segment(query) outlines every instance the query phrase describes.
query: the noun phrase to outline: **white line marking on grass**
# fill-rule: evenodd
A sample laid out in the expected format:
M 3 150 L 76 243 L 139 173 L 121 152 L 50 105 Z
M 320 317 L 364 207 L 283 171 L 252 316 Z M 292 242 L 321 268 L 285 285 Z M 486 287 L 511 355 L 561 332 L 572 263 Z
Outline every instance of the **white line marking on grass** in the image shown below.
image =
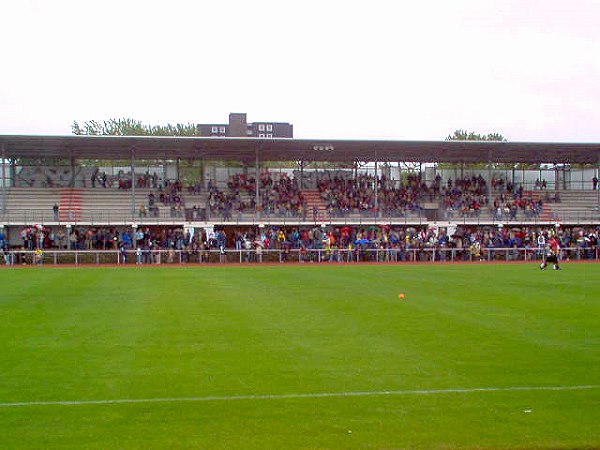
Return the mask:
M 463 388 L 428 390 L 400 390 L 378 391 L 341 392 L 319 393 L 274 394 L 254 395 L 222 396 L 190 397 L 121 399 L 81 400 L 47 401 L 13 402 L 0 403 L 1 408 L 36 406 L 48 406 L 57 405 L 61 406 L 84 405 L 126 404 L 147 403 L 168 403 L 191 402 L 235 401 L 246 400 L 269 400 L 290 399 L 342 397 L 389 396 L 412 395 L 430 395 L 460 393 L 493 392 L 536 391 L 560 391 L 594 389 L 599 389 L 600 385 L 580 385 L 576 386 L 541 386 L 519 387 L 503 387 Z

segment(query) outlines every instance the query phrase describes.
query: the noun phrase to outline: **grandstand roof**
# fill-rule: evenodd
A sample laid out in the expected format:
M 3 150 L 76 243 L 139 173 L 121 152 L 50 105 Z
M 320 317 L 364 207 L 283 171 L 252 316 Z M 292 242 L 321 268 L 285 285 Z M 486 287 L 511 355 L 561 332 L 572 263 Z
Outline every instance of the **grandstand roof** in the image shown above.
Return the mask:
M 281 161 L 302 160 L 339 162 L 368 161 L 439 162 L 455 163 L 460 162 L 533 163 L 580 164 L 598 164 L 600 160 L 600 143 L 542 143 L 520 142 L 452 141 L 341 140 L 319 139 L 272 139 L 238 138 L 123 136 L 80 136 L 0 135 L 0 148 L 4 149 L 7 158 L 58 158 L 95 159 L 129 159 L 133 148 L 136 160 L 186 159 L 255 161 L 257 154 L 261 161 Z

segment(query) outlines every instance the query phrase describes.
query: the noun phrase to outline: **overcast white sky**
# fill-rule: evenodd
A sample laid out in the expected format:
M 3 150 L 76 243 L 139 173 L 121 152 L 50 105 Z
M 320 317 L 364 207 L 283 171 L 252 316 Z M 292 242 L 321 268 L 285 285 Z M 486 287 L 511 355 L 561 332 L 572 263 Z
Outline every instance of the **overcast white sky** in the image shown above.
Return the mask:
M 500 132 L 512 141 L 561 141 L 600 142 L 600 1 L 573 0 L 351 1 L 160 1 L 0 0 L 0 134 L 70 134 L 72 121 L 129 117 L 150 124 L 227 122 L 229 112 L 247 112 L 249 121 L 281 121 L 294 123 L 295 138 L 442 139 L 458 127 L 483 133 Z

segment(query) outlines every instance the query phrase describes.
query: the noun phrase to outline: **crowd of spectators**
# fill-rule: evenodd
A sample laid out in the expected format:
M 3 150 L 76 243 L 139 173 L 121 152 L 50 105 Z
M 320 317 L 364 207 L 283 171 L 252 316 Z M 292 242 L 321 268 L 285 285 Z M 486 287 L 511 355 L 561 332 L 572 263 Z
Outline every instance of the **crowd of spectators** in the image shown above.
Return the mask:
M 484 178 L 480 175 L 446 180 L 443 184 L 439 174 L 429 183 L 424 182 L 421 172 L 406 174 L 402 180 L 388 180 L 385 175 L 378 177 L 366 174 L 342 173 L 338 171 L 322 171 L 317 174 L 316 187 L 329 215 L 333 218 L 353 213 L 391 216 L 403 216 L 410 212 L 421 211 L 425 202 L 438 204 L 446 214 L 447 219 L 477 217 L 485 210 L 496 220 L 515 220 L 519 218 L 531 219 L 539 215 L 543 209 L 544 202 L 560 200 L 557 193 L 552 198 L 547 191 L 544 198 L 525 191 L 522 186 L 494 177 L 490 182 L 491 194 Z M 256 180 L 253 175 L 237 174 L 230 177 L 225 188 L 219 188 L 214 181 L 208 180 L 206 203 L 197 202 L 189 206 L 192 221 L 202 217 L 200 211 L 207 210 L 211 216 L 229 220 L 240 218 L 242 214 L 258 212 L 265 217 L 274 216 L 306 219 L 309 210 L 297 179 L 284 173 L 274 174 L 264 170 L 259 177 L 259 200 L 257 205 L 256 192 Z M 148 204 L 139 206 L 139 217 L 158 217 L 160 213 L 159 204 L 169 208 L 171 217 L 184 217 L 186 206 L 182 190 L 189 195 L 199 195 L 203 190 L 200 181 L 190 183 L 184 188 L 180 180 L 160 180 L 156 173 L 137 176 L 137 187 L 153 189 L 148 195 Z M 120 172 L 113 177 L 107 177 L 105 173 L 96 172 L 92 178 L 103 187 L 109 187 L 118 182 L 118 189 L 131 189 L 131 173 Z
M 123 190 L 127 190 L 132 188 L 132 172 L 128 171 L 120 170 L 115 174 L 110 175 L 96 168 L 93 172 L 90 178 L 90 184 L 92 188 L 100 187 L 103 188 L 117 188 Z M 151 173 L 147 172 L 141 175 L 137 174 L 135 178 L 136 188 L 158 189 L 160 185 L 160 178 L 156 172 Z M 86 187 L 86 180 L 83 180 L 84 187 Z
M 429 185 L 423 180 L 421 173 L 409 173 L 400 181 L 388 180 L 385 175 L 376 178 L 372 175 L 360 174 L 354 177 L 350 174 L 322 171 L 316 178 L 316 188 L 329 214 L 333 217 L 346 215 L 350 213 L 366 213 L 401 216 L 409 212 L 422 210 L 424 202 L 437 203 L 443 207 L 452 218 L 456 214 L 463 216 L 478 214 L 482 208 L 489 206 L 485 180 L 481 176 L 447 180 L 442 187 L 439 174 Z M 309 212 L 307 204 L 297 179 L 284 173 L 272 173 L 265 171 L 259 176 L 258 187 L 259 199 L 257 204 L 256 191 L 256 179 L 253 175 L 237 174 L 230 177 L 225 188 L 220 188 L 212 179 L 207 182 L 206 204 L 199 202 L 187 207 L 192 211 L 192 219 L 200 216 L 193 212 L 207 209 L 212 217 L 230 221 L 234 217 L 241 218 L 241 214 L 259 212 L 264 217 L 274 216 L 306 219 Z M 148 194 L 148 205 L 140 206 L 139 217 L 159 217 L 158 204 L 171 208 L 171 217 L 183 217 L 186 206 L 182 190 L 191 196 L 203 193 L 201 182 L 191 183 L 184 188 L 181 182 L 166 180 Z M 515 207 L 538 215 L 542 200 L 520 202 L 523 192 L 521 187 L 515 194 Z M 501 199 L 503 207 L 508 203 Z M 491 210 L 494 215 L 497 207 Z M 144 184 L 154 178 L 150 177 Z M 506 195 L 513 193 L 507 190 Z
M 493 177 L 488 185 L 482 175 L 450 179 L 442 183 L 439 173 L 432 182 L 425 182 L 421 172 L 405 174 L 402 180 L 388 180 L 384 174 L 380 177 L 364 174 L 341 173 L 337 171 L 322 171 L 317 174 L 316 187 L 329 215 L 334 218 L 354 213 L 402 217 L 410 212 L 422 211 L 426 202 L 439 205 L 448 219 L 480 217 L 484 211 L 496 220 L 534 219 L 543 211 L 544 203 L 561 201 L 559 194 L 546 191 L 545 195 L 524 190 L 522 184 L 515 184 L 500 177 Z M 256 180 L 253 175 L 237 174 L 230 177 L 225 188 L 219 188 L 213 180 L 207 182 L 206 204 L 200 201 L 188 206 L 192 220 L 206 217 L 199 213 L 207 209 L 211 217 L 226 220 L 256 211 L 263 215 L 307 219 L 308 206 L 296 178 L 283 173 L 271 173 L 265 170 L 259 177 L 259 203 L 256 199 Z M 148 204 L 139 207 L 139 217 L 159 217 L 159 204 L 170 208 L 170 217 L 184 217 L 186 207 L 183 192 L 191 196 L 203 193 L 202 183 L 195 181 L 184 187 L 180 181 L 160 180 L 156 174 L 146 174 L 138 177 L 137 186 L 153 189 L 148 196 Z M 129 189 L 131 185 L 131 174 L 119 172 L 114 178 L 121 189 Z M 101 185 L 106 186 L 106 174 L 97 173 L 95 177 L 102 181 Z
M 23 249 L 28 250 L 34 250 L 38 248 L 47 248 L 56 247 L 58 242 L 65 237 L 65 233 L 62 227 L 58 234 L 53 232 L 52 228 L 39 225 L 24 227 L 19 234 Z M 8 245 L 5 241 L 5 246 L 8 247 Z
M 367 175 L 360 175 L 356 178 L 344 178 L 337 174 L 331 175 L 326 172 L 318 179 L 317 186 L 320 194 L 325 202 L 328 212 L 332 215 L 366 211 L 381 212 L 385 215 L 395 215 L 399 216 L 408 211 L 418 211 L 423 209 L 423 202 L 438 203 L 445 212 L 447 218 L 479 217 L 482 211 L 487 211 L 497 220 L 516 220 L 518 216 L 530 219 L 539 215 L 543 209 L 544 201 L 560 201 L 557 193 L 553 198 L 547 193 L 544 199 L 524 191 L 522 185 L 516 185 L 499 178 L 492 178 L 491 183 L 492 193 L 488 192 L 487 182 L 481 175 L 447 180 L 444 184 L 438 174 L 429 185 L 423 181 L 421 174 L 408 174 L 399 182 L 388 181 L 384 176 L 377 178 Z M 494 200 L 490 206 L 490 197 Z
M 327 171 L 319 174 L 317 182 L 317 187 L 326 204 L 327 209 L 330 213 L 341 212 L 349 212 L 355 210 L 372 210 L 375 206 L 375 193 L 374 186 L 375 180 L 373 176 L 367 175 L 360 175 L 355 178 L 345 178 L 337 174 L 332 177 Z
M 226 190 L 221 190 L 211 180 L 208 185 L 208 205 L 211 215 L 219 216 L 226 220 L 230 220 L 233 214 L 239 215 L 256 210 L 267 217 L 273 214 L 284 217 L 306 217 L 306 202 L 295 178 L 290 178 L 286 173 L 281 173 L 276 177 L 266 170 L 260 176 L 258 188 L 259 194 L 259 200 L 257 205 L 256 192 L 256 177 L 242 174 L 237 174 L 229 178 Z
M 142 264 L 160 262 L 209 262 L 211 253 L 218 254 L 223 262 L 229 251 L 239 252 L 239 258 L 248 261 L 260 260 L 267 250 L 279 250 L 281 261 L 289 260 L 294 253 L 293 260 L 344 262 L 370 260 L 389 261 L 440 260 L 462 260 L 495 259 L 498 255 L 504 259 L 524 259 L 526 249 L 529 259 L 541 258 L 545 247 L 554 240 L 561 249 L 561 258 L 591 259 L 598 257 L 600 232 L 600 227 L 520 227 L 464 226 L 455 229 L 388 225 L 374 226 L 285 227 L 281 226 L 262 227 L 199 229 L 193 235 L 179 227 L 141 227 L 137 229 L 108 227 L 74 227 L 70 230 L 41 227 L 26 227 L 21 232 L 22 245 L 10 248 L 5 244 L 2 252 L 27 250 L 32 251 L 53 249 L 88 250 L 109 250 L 118 251 L 123 261 Z
M 505 227 L 499 228 L 494 226 L 460 227 L 450 233 L 444 228 L 414 227 L 410 226 L 328 227 L 318 227 L 273 227 L 263 230 L 254 237 L 253 229 L 250 237 L 236 232 L 236 249 L 240 250 L 248 247 L 249 240 L 256 239 L 254 245 L 267 249 L 298 249 L 301 255 L 306 252 L 310 255 L 313 250 L 321 251 L 320 259 L 340 261 L 361 260 L 377 257 L 388 261 L 424 259 L 431 259 L 435 249 L 440 260 L 453 259 L 465 259 L 469 260 L 494 257 L 501 254 L 513 259 L 524 259 L 523 250 L 529 251 L 529 257 L 540 257 L 540 241 L 543 248 L 554 238 L 563 250 L 565 258 L 576 256 L 570 253 L 574 251 L 581 251 L 577 257 L 594 258 L 599 247 L 600 227 Z M 502 249 L 502 251 L 485 253 L 491 249 Z
M 344 176 L 336 172 L 321 172 L 317 179 L 317 188 L 321 197 L 324 201 L 328 212 L 331 216 L 344 215 L 349 213 L 370 211 L 374 213 L 381 211 L 387 215 L 401 215 L 407 210 L 411 211 L 421 209 L 420 200 L 431 191 L 422 180 L 421 174 L 410 174 L 400 183 L 391 182 L 384 175 L 376 178 L 370 175 L 362 174 L 355 177 Z
M 503 193 L 498 197 L 495 198 L 492 209 L 492 215 L 495 220 L 517 220 L 518 216 L 530 219 L 539 215 L 543 209 L 543 201 L 540 199 L 536 199 L 530 194 L 518 196 L 508 196 Z
M 255 178 L 242 175 L 235 175 L 229 179 L 227 190 L 220 190 L 211 179 L 208 184 L 208 208 L 211 214 L 222 217 L 225 220 L 231 219 L 233 213 L 240 215 L 250 208 L 252 211 L 256 207 L 255 198 Z M 242 198 L 242 192 L 246 192 L 250 199 L 245 201 Z
M 150 191 L 148 194 L 148 205 L 146 209 L 145 205 L 140 205 L 139 214 L 140 217 L 146 217 L 149 213 L 151 217 L 159 217 L 159 203 L 164 206 L 169 208 L 171 218 L 184 217 L 185 205 L 184 198 L 181 194 L 182 188 L 182 183 L 178 180 L 173 181 L 165 180 L 164 182 L 159 184 L 157 191 Z
M 489 202 L 487 191 L 487 187 L 485 179 L 480 175 L 476 176 L 455 179 L 457 180 L 448 179 L 446 185 L 441 190 L 442 203 L 451 219 L 456 211 L 462 216 L 466 217 L 474 215 L 478 216 L 482 208 L 487 206 Z
M 482 175 L 450 178 L 443 181 L 438 173 L 433 180 L 425 182 L 422 172 L 404 173 L 401 180 L 390 180 L 384 175 L 376 177 L 364 173 L 360 174 L 350 171 L 331 170 L 315 172 L 316 188 L 329 216 L 333 218 L 345 216 L 352 213 L 402 217 L 411 212 L 422 211 L 427 203 L 430 209 L 438 205 L 447 219 L 480 217 L 484 213 L 497 220 L 531 219 L 539 216 L 545 203 L 561 201 L 558 193 L 546 191 L 546 180 L 536 180 L 535 191 L 525 191 L 523 186 L 495 176 L 488 183 Z M 207 217 L 199 213 L 206 210 L 211 217 L 231 220 L 235 217 L 241 218 L 241 214 L 259 212 L 263 217 L 273 216 L 307 219 L 309 207 L 296 177 L 265 170 L 260 175 L 258 181 L 259 201 L 256 197 L 256 176 L 240 173 L 230 176 L 226 188 L 209 179 L 206 186 L 206 196 L 187 207 L 193 220 Z M 203 182 L 196 181 L 183 186 L 180 180 L 161 179 L 156 172 L 132 175 L 131 171 L 121 170 L 111 175 L 96 168 L 91 176 L 91 187 L 131 189 L 133 178 L 137 188 L 151 189 L 147 204 L 138 206 L 139 217 L 160 217 L 161 205 L 168 209 L 172 218 L 186 217 L 185 194 L 194 196 L 204 192 Z M 318 215 L 313 211 L 315 220 Z

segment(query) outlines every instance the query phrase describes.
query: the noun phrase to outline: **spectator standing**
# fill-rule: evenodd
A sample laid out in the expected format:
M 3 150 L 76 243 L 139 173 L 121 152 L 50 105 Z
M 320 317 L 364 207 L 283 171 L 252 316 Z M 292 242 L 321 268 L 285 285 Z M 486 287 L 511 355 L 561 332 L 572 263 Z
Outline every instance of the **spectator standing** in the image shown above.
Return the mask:
M 127 264 L 127 250 L 126 246 L 122 244 L 119 249 L 119 252 L 121 256 L 121 260 L 123 264 Z
M 12 254 L 6 249 L 2 248 L 1 250 L 0 248 L 0 255 L 2 255 L 4 260 L 5 265 L 8 266 L 12 265 Z

